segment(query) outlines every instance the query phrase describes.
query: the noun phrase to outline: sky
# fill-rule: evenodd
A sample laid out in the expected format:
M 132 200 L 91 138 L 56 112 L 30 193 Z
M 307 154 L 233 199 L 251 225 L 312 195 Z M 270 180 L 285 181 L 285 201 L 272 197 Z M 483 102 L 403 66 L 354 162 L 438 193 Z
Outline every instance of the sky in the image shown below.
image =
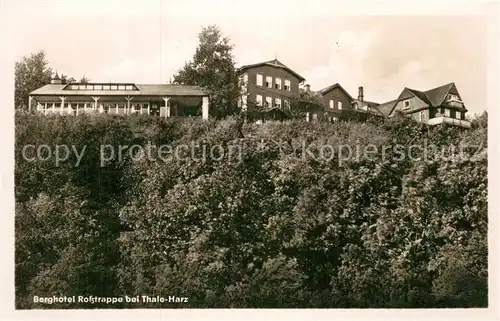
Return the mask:
M 234 56 L 238 66 L 277 58 L 283 63 L 304 77 L 314 91 L 338 82 L 353 96 L 357 96 L 358 86 L 364 86 L 364 99 L 381 103 L 397 98 L 405 86 L 422 91 L 454 81 L 471 114 L 483 112 L 488 106 L 489 83 L 493 49 L 491 19 L 487 14 L 492 7 L 475 1 L 430 1 L 410 4 L 399 1 L 383 2 L 374 6 L 365 1 L 317 1 L 313 0 L 292 2 L 280 1 L 162 1 L 156 0 L 142 1 L 32 1 L 22 0 L 3 3 L 3 20 L 8 27 L 9 53 L 14 61 L 39 50 L 45 50 L 52 69 L 78 79 L 85 75 L 93 81 L 106 82 L 164 83 L 193 56 L 198 42 L 197 36 L 203 26 L 217 24 L 234 46 Z

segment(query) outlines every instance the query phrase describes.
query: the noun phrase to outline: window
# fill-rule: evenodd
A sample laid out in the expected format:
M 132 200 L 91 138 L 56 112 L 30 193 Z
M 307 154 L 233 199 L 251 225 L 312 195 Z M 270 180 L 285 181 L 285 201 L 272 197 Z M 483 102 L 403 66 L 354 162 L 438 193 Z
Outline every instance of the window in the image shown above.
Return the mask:
M 256 82 L 257 86 L 262 86 L 263 84 L 263 75 L 261 74 L 257 74 L 256 77 Z
M 290 101 L 288 99 L 284 99 L 284 105 L 285 109 L 289 110 L 290 108 Z
M 133 85 L 126 85 L 126 89 L 124 90 L 134 90 Z
M 111 90 L 118 90 L 118 86 L 116 85 L 111 85 Z
M 72 90 L 78 90 L 78 85 L 71 85 L 70 88 Z
M 308 123 L 310 119 L 310 115 L 309 112 L 306 112 L 306 120 Z
M 126 86 L 124 85 L 118 85 L 118 90 L 126 90 Z
M 405 100 L 403 103 L 403 109 L 409 109 L 410 107 L 410 100 Z
M 448 97 L 447 101 L 448 99 L 448 101 L 452 100 L 456 101 L 460 101 L 460 99 L 458 95 L 454 94 L 449 94 Z
M 110 85 L 103 85 L 103 90 L 110 90 L 110 88 L 111 90 Z
M 78 90 L 85 90 L 86 86 L 84 85 L 78 85 Z
M 266 107 L 271 107 L 272 105 L 272 97 L 267 96 L 266 99 L 266 101 L 264 105 Z
M 262 106 L 263 99 L 261 98 L 264 98 L 260 95 L 256 95 L 256 104 L 260 106 Z
M 282 88 L 282 83 L 280 78 L 276 78 L 275 81 L 275 88 L 281 90 Z
M 450 117 L 450 109 L 445 108 L 444 110 L 444 114 L 446 117 Z
M 456 111 L 456 119 L 462 119 L 462 112 L 458 111 Z
M 256 95 L 255 98 L 255 104 L 258 106 L 262 106 L 262 100 L 263 100 L 261 95 Z
M 314 113 L 313 116 L 313 121 L 317 121 L 318 117 L 317 113 Z
M 291 91 L 291 87 L 290 80 L 285 79 L 284 82 L 284 90 L 289 91 Z
M 97 90 L 102 90 L 103 89 L 102 85 L 94 85 L 94 89 Z
M 275 106 L 281 109 L 282 105 L 281 107 L 281 99 L 279 98 L 275 98 Z
M 86 90 L 93 90 L 94 88 L 94 86 L 92 85 L 87 84 L 86 86 Z
M 426 110 L 422 110 L 421 112 L 420 110 L 419 116 L 419 120 L 420 122 L 424 122 L 425 124 L 426 120 Z
M 334 107 L 334 102 L 335 101 L 331 100 L 329 102 L 329 106 L 332 110 Z
M 266 87 L 268 88 L 272 88 L 272 77 L 268 76 L 266 76 Z
M 342 103 L 343 102 L 339 101 L 337 103 L 337 108 L 340 110 L 342 110 Z

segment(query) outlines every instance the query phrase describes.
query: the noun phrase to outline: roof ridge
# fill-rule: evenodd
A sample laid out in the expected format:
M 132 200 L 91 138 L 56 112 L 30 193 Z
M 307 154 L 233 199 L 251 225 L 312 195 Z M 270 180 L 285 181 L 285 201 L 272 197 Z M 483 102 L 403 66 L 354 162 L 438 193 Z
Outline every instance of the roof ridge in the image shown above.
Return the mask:
M 454 82 L 452 82 L 450 83 L 432 88 L 423 92 L 425 96 L 430 100 L 428 101 L 432 103 L 432 100 L 430 96 L 429 98 L 429 93 L 440 88 L 446 88 L 446 92 L 448 93 L 451 90 L 452 86 L 456 86 Z M 445 99 L 446 95 L 446 93 L 439 101 L 436 105 L 437 106 L 441 105 Z
M 271 59 L 273 60 L 268 60 L 255 63 L 247 64 L 241 66 L 236 69 L 239 71 L 241 71 L 245 69 L 255 67 L 261 65 L 266 65 L 278 68 L 282 68 L 287 70 L 296 77 L 299 78 L 300 83 L 301 82 L 307 80 L 297 72 L 282 62 L 276 59 Z M 277 63 L 274 62 L 276 61 Z
M 455 83 L 453 82 L 452 82 L 442 85 L 431 88 L 423 91 L 423 92 L 427 92 L 433 90 L 444 87 L 455 85 Z

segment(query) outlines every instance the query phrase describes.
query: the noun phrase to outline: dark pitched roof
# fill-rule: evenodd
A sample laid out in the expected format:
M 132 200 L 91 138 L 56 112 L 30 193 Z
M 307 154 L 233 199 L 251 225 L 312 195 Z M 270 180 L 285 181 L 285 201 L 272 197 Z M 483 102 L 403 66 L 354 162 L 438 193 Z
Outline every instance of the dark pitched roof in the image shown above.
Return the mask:
M 370 107 L 376 107 L 380 104 L 375 102 L 363 100 L 364 103 Z
M 376 107 L 379 111 L 381 113 L 386 117 L 388 117 L 391 113 L 394 108 L 395 107 L 398 100 L 394 100 L 380 104 Z
M 449 83 L 444 85 L 424 91 L 420 91 L 413 89 L 407 88 L 406 89 L 422 100 L 426 103 L 434 107 L 437 107 L 441 105 L 445 99 L 448 92 L 456 85 L 453 83 Z
M 138 90 L 86 90 L 64 89 L 69 85 L 65 84 L 48 84 L 31 92 L 30 95 L 49 96 L 91 96 L 89 95 L 98 96 L 163 96 L 161 95 L 170 96 L 207 96 L 207 93 L 202 88 L 195 86 L 191 86 L 172 84 L 135 84 Z
M 430 102 L 428 98 L 427 98 L 425 93 L 417 90 L 408 88 L 406 87 L 405 89 L 409 91 L 417 97 L 423 101 L 428 104 L 430 104 Z
M 335 83 L 335 84 L 328 86 L 318 91 L 319 94 L 324 95 L 331 91 L 332 90 L 336 88 L 340 88 L 351 100 L 354 100 L 352 96 L 338 83 Z
M 291 73 L 301 81 L 305 81 L 305 78 L 300 75 L 296 72 L 278 60 L 277 59 L 273 59 L 273 60 L 246 65 L 241 66 L 238 70 L 239 71 L 244 71 L 244 70 L 265 65 L 284 69 Z
M 425 93 L 429 100 L 433 107 L 434 106 L 439 106 L 442 104 L 451 88 L 455 86 L 454 82 L 438 87 L 425 91 Z

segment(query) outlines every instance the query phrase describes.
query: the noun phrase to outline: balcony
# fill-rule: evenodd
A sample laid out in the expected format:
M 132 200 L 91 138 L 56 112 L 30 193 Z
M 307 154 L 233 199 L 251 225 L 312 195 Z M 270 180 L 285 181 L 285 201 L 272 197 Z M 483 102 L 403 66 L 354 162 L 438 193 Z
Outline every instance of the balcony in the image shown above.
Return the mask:
M 461 100 L 457 99 L 451 99 L 447 101 L 446 104 L 451 107 L 456 107 L 463 108 L 464 106 L 463 102 Z
M 445 123 L 448 124 L 465 128 L 470 128 L 471 126 L 471 122 L 467 120 L 454 119 L 454 118 L 443 116 L 439 116 L 441 117 L 437 117 L 429 119 L 428 124 L 431 125 L 437 125 Z

